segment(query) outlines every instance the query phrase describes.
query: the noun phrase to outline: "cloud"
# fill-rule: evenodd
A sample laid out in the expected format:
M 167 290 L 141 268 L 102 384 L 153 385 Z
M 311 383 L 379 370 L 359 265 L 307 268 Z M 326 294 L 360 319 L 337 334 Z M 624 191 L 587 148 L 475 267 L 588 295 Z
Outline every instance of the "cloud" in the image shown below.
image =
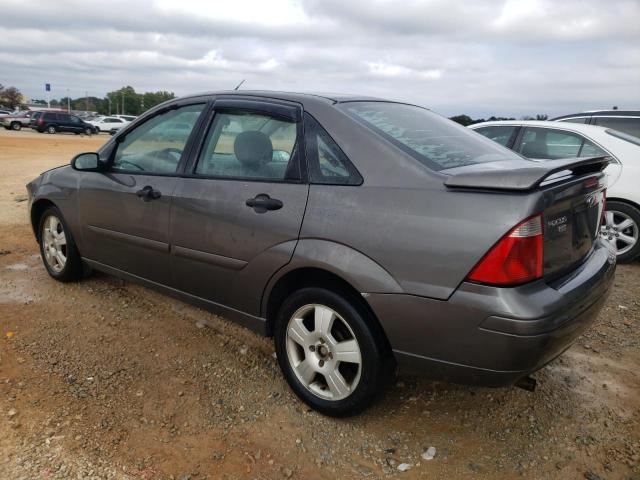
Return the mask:
M 601 107 L 640 108 L 640 2 L 622 0 L 563 0 L 490 0 L 479 2 L 436 0 L 394 2 L 379 0 L 236 0 L 229 2 L 156 0 L 95 2 L 2 0 L 0 24 L 0 83 L 19 87 L 29 97 L 42 98 L 44 82 L 53 84 L 53 96 L 101 94 L 128 83 L 138 90 L 171 90 L 180 95 L 200 91 L 232 88 L 245 78 L 244 88 L 361 93 L 423 104 L 448 115 L 456 113 L 518 115 L 541 113 L 556 114 Z

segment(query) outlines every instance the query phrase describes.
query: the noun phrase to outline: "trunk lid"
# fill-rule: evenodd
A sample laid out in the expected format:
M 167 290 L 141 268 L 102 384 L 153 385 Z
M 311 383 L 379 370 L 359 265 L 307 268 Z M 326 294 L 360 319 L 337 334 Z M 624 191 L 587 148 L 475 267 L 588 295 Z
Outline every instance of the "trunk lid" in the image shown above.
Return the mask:
M 510 191 L 517 192 L 538 191 L 542 194 L 542 209 L 536 213 L 542 213 L 543 231 L 543 277 L 549 280 L 562 275 L 573 269 L 590 253 L 598 235 L 605 204 L 605 175 L 601 172 L 609 163 L 609 157 L 593 157 L 580 159 L 573 158 L 539 162 L 526 160 L 519 161 L 486 163 L 452 169 L 441 172 L 450 175 L 444 183 L 448 188 L 483 191 Z

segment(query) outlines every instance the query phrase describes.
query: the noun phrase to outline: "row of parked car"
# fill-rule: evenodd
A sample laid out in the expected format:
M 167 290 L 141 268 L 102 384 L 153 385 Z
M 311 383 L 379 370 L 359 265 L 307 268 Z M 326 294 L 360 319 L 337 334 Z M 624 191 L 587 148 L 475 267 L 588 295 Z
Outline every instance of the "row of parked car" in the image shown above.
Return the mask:
M 98 134 L 102 132 L 113 134 L 136 118 L 135 116 L 125 115 L 103 116 L 85 117 L 85 118 L 65 112 L 45 111 L 22 111 L 20 112 L 0 112 L 0 122 L 5 129 L 18 131 L 24 128 L 31 128 L 42 133 L 46 132 L 51 134 L 59 132 L 94 134 Z

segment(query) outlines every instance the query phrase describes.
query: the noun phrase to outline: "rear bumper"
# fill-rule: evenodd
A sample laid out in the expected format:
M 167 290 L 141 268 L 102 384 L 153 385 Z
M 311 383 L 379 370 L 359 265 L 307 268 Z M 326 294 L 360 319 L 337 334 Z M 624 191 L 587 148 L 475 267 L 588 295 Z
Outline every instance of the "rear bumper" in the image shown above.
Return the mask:
M 582 265 L 570 274 L 549 284 L 542 280 L 518 287 L 500 288 L 463 283 L 447 301 L 441 301 L 416 296 L 393 294 L 370 294 L 365 297 L 378 317 L 388 337 L 398 362 L 403 369 L 416 371 L 449 381 L 496 386 L 511 384 L 523 376 L 537 370 L 566 350 L 588 327 L 596 317 L 607 297 L 615 273 L 615 255 L 607 243 L 598 240 L 593 251 Z

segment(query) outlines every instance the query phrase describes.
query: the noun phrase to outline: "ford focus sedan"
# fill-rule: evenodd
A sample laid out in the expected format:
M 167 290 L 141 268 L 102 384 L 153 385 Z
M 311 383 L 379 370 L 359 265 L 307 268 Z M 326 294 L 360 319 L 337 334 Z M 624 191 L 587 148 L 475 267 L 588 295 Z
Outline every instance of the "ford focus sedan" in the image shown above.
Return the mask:
M 69 165 L 47 171 L 27 185 L 32 224 L 48 274 L 60 281 L 77 281 L 94 269 L 137 282 L 212 311 L 274 339 L 279 366 L 293 391 L 313 408 L 327 415 L 346 416 L 363 410 L 393 379 L 397 366 L 451 381 L 496 386 L 515 384 L 559 355 L 587 328 L 600 309 L 612 283 L 616 258 L 610 244 L 598 235 L 605 201 L 603 171 L 608 160 L 602 157 L 532 162 L 481 136 L 421 107 L 371 98 L 243 91 L 202 94 L 170 101 L 151 110 L 121 130 L 97 152 L 78 155 Z

